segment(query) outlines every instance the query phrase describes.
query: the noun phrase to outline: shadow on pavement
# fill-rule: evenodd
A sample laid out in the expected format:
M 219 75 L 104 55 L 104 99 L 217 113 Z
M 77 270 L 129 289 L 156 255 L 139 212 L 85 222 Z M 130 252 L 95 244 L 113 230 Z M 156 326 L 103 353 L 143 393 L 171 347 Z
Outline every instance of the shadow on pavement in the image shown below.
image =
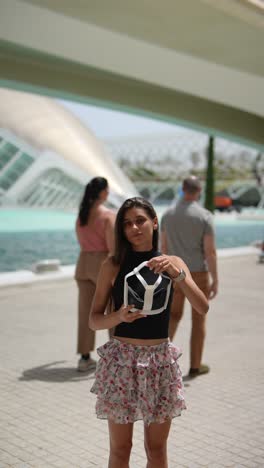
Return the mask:
M 26 381 L 37 380 L 51 382 L 63 382 L 67 381 L 76 382 L 83 380 L 90 380 L 94 378 L 94 374 L 95 370 L 88 371 L 80 373 L 75 367 L 65 367 L 59 366 L 67 361 L 56 361 L 51 363 L 36 367 L 23 371 L 22 376 L 17 380 L 22 381 Z

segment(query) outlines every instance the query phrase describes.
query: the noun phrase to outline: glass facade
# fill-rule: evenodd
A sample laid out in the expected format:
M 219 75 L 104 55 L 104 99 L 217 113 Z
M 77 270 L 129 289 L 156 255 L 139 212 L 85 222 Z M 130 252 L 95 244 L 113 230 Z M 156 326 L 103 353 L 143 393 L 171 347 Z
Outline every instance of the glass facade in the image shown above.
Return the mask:
M 35 179 L 31 186 L 19 197 L 19 204 L 25 204 L 32 207 L 44 207 L 49 208 L 74 209 L 78 206 L 83 190 L 83 185 L 71 177 L 67 175 L 61 170 L 57 168 L 49 169 L 43 172 L 39 177 Z
M 34 158 L 25 153 L 20 154 L 14 161 L 0 176 L 0 187 L 4 190 L 8 190 L 28 168 L 34 161 Z M 9 159 L 9 163 L 15 155 L 11 153 L 15 150 L 11 149 L 10 148 L 9 152 L 2 153 L 0 156 L 0 164 L 2 155 L 2 162 L 7 160 L 7 156 Z M 8 144 L 9 145 L 16 149 L 17 154 L 18 149 L 12 145 Z
M 90 178 L 89 173 L 84 173 L 76 164 L 76 170 L 74 170 L 75 164 L 70 163 L 63 158 L 64 150 L 62 147 L 62 155 L 57 152 L 49 143 L 41 149 L 37 146 L 32 146 L 31 139 L 29 141 L 21 139 L 19 135 L 14 134 L 9 130 L 4 128 L 0 128 L 0 207 L 7 206 L 15 206 L 64 210 L 76 212 L 78 208 L 85 184 Z M 109 204 L 115 207 L 119 206 L 123 200 L 123 197 L 117 193 L 110 193 Z M 96 165 L 97 150 L 93 156 Z M 108 173 L 111 174 L 111 168 Z M 52 132 L 51 128 L 48 132 Z M 89 147 L 89 140 L 87 144 Z
M 14 158 L 16 154 L 19 150 L 16 146 L 10 143 L 6 142 L 3 144 L 1 144 L 0 149 L 0 171 Z M 0 141 L 0 142 L 3 141 L 2 137 Z
M 66 174 L 63 169 L 55 168 L 51 168 L 40 170 L 26 188 L 22 188 L 16 199 L 16 204 L 21 205 L 26 205 L 32 207 L 38 207 L 75 210 L 78 207 L 83 190 L 83 184 L 69 175 Z M 0 139 L 0 206 L 4 201 L 6 196 L 9 201 L 8 192 L 33 163 L 38 164 L 38 158 L 32 149 L 32 156 L 22 149 L 23 143 L 17 143 L 17 137 L 14 141 L 15 145 L 9 141 L 9 134 L 6 135 L 1 132 Z

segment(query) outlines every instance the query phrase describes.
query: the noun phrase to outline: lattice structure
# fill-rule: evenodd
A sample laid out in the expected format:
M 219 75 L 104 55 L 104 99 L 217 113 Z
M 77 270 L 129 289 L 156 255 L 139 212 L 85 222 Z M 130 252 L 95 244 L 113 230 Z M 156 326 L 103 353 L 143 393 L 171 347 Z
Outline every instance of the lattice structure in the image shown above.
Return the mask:
M 205 176 L 205 170 L 207 162 L 207 155 L 208 135 L 200 132 L 183 129 L 178 129 L 165 134 L 139 136 L 109 140 L 104 142 L 112 156 L 122 169 L 134 182 L 140 193 L 154 202 L 158 199 L 170 200 L 176 197 L 180 190 L 182 179 L 190 173 L 197 174 L 203 180 Z M 215 138 L 215 154 L 216 188 L 224 183 L 233 182 L 235 178 L 239 184 L 247 180 L 251 183 L 255 183 L 254 165 L 260 157 L 256 149 L 220 138 Z M 262 173 L 264 168 L 262 163 Z

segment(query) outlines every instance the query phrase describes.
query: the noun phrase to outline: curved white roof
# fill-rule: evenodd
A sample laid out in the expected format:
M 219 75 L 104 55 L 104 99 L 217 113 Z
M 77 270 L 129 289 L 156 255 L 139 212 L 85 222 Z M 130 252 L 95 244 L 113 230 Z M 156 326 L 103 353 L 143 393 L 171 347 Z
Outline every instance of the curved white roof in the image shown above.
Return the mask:
M 107 178 L 109 183 L 110 189 L 117 194 L 125 198 L 136 195 L 136 190 L 133 185 L 107 153 L 104 147 L 87 127 L 59 103 L 49 98 L 27 93 L 4 89 L 0 89 L 0 127 L 8 129 L 16 135 L 40 150 L 48 149 L 53 151 L 64 158 L 70 161 L 87 173 L 87 178 L 98 176 L 102 176 Z

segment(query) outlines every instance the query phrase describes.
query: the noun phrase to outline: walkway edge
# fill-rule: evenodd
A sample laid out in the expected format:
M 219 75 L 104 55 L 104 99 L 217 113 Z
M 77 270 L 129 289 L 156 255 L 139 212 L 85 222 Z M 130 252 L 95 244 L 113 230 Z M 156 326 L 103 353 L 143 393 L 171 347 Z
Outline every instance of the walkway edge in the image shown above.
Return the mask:
M 52 281 L 56 281 L 73 278 L 74 277 L 75 265 L 69 265 L 65 266 L 62 266 L 59 271 L 50 273 L 45 273 L 37 274 L 29 270 L 21 270 L 13 272 L 6 272 L 0 273 L 0 288 L 5 287 L 31 284 L 37 282 Z M 248 255 L 258 255 L 259 249 L 252 246 L 246 247 L 232 248 L 222 249 L 218 249 L 217 252 L 218 258 L 239 256 Z

